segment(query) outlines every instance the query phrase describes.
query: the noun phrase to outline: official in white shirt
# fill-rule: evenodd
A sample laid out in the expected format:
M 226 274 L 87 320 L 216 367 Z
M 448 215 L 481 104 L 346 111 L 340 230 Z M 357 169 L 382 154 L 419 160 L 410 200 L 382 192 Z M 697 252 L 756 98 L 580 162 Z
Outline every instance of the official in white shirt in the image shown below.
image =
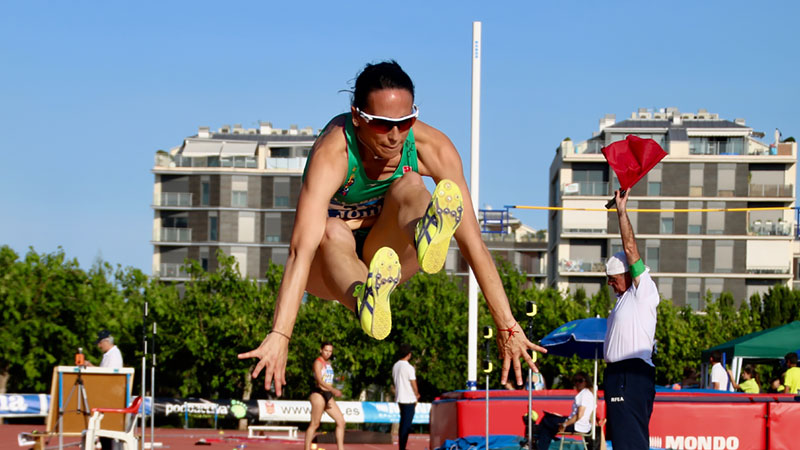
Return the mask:
M 655 396 L 655 369 L 652 359 L 657 318 L 657 308 L 660 298 L 657 288 L 639 254 L 632 227 L 626 211 L 627 195 L 615 191 L 615 197 L 624 252 L 617 253 L 608 259 L 606 266 L 608 284 L 617 296 L 617 301 L 607 320 L 607 330 L 604 343 L 604 355 L 607 366 L 604 377 L 607 412 L 607 432 L 615 450 L 640 449 L 649 449 L 649 424 Z
M 123 361 L 121 353 L 118 347 L 114 343 L 114 338 L 108 330 L 103 330 L 98 333 L 98 337 L 95 343 L 99 349 L 103 352 L 103 357 L 99 365 L 102 368 L 123 368 Z M 90 361 L 86 360 L 86 366 L 95 366 Z
M 399 405 L 400 413 L 399 440 L 399 450 L 405 450 L 412 425 L 416 404 L 420 397 L 417 385 L 415 371 L 414 367 L 409 362 L 412 353 L 410 345 L 406 344 L 402 344 L 399 349 L 398 354 L 400 359 L 393 365 L 392 374 L 396 392 L 396 401 Z

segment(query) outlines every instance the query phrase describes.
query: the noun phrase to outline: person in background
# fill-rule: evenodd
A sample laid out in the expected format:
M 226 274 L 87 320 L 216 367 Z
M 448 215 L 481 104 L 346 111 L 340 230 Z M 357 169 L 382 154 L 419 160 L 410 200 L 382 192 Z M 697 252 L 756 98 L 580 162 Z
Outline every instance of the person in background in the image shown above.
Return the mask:
M 591 380 L 585 372 L 577 372 L 573 378 L 573 384 L 575 389 L 578 393 L 575 397 L 572 407 L 572 411 L 569 417 L 565 417 L 549 413 L 545 414 L 538 427 L 538 433 L 537 446 L 538 450 L 547 450 L 554 436 L 559 433 L 566 432 L 590 433 L 591 429 L 591 425 L 592 413 L 595 407 L 594 395 L 592 389 L 592 384 Z
M 313 370 L 315 385 L 309 397 L 311 405 L 311 421 L 305 433 L 305 450 L 310 450 L 314 435 L 320 424 L 323 412 L 327 413 L 336 422 L 335 436 L 338 450 L 344 450 L 345 419 L 333 396 L 339 397 L 343 394 L 333 386 L 334 372 L 330 362 L 334 348 L 330 342 L 324 341 L 320 347 L 320 356 L 313 362 Z
M 767 392 L 770 393 L 783 393 L 785 389 L 785 387 L 782 383 L 781 377 L 779 376 L 771 379 L 770 383 L 770 387 L 769 387 Z
M 98 348 L 104 353 L 101 361 L 98 367 L 105 368 L 123 368 L 123 359 L 120 350 L 114 343 L 114 338 L 109 330 L 103 330 L 98 333 L 97 339 L 95 342 Z M 93 367 L 97 367 L 86 358 L 86 366 Z
M 686 367 L 684 370 L 684 377 L 680 384 L 682 389 L 693 388 L 699 388 L 700 384 L 699 384 L 697 371 L 691 367 Z
M 783 377 L 783 384 L 785 388 L 784 393 L 796 395 L 800 394 L 800 368 L 797 366 L 798 358 L 797 353 L 791 352 L 786 354 L 784 359 L 787 369 Z
M 710 356 L 709 359 L 712 364 L 710 375 L 711 384 L 711 388 L 715 390 L 726 391 L 732 391 L 734 387 L 728 388 L 729 376 L 728 372 L 721 362 L 722 360 L 722 353 L 716 349 Z M 732 381 L 731 377 L 730 381 Z
M 751 365 L 746 365 L 742 370 L 741 377 L 743 381 L 739 384 L 732 382 L 733 388 L 738 391 L 746 393 L 757 394 L 760 392 L 760 382 L 754 367 Z M 734 377 L 732 372 L 728 369 L 728 373 L 732 381 Z
M 416 404 L 420 397 L 416 380 L 415 369 L 410 363 L 412 353 L 410 345 L 406 344 L 402 344 L 399 349 L 398 355 L 399 359 L 394 365 L 392 371 L 392 376 L 396 394 L 396 401 L 399 405 L 400 413 L 399 438 L 399 450 L 405 450 L 412 425 Z

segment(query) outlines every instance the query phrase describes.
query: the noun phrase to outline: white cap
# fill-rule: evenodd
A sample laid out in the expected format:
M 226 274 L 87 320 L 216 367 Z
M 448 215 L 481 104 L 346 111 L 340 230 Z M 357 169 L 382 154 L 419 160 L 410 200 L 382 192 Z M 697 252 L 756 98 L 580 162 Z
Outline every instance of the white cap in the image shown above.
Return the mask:
M 606 263 L 606 271 L 607 275 L 616 275 L 625 273 L 629 271 L 629 266 L 626 255 L 624 251 L 620 251 L 609 258 Z

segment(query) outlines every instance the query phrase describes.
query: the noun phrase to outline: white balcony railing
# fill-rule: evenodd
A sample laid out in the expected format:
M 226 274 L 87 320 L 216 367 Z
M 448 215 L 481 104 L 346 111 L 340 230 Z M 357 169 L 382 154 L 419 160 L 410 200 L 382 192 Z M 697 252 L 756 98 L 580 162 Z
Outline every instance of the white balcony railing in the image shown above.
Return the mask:
M 157 206 L 184 206 L 188 207 L 192 205 L 192 193 L 176 192 L 162 192 L 156 203 Z
M 189 277 L 185 269 L 185 265 L 177 263 L 161 263 L 159 268 L 159 272 L 157 275 L 162 278 L 184 278 Z
M 598 272 L 602 273 L 605 272 L 605 265 L 603 261 L 595 261 L 579 259 L 561 259 L 559 263 L 559 270 L 562 272 Z
M 192 236 L 192 228 L 181 228 L 163 227 L 160 229 L 160 233 L 157 237 L 156 241 L 167 242 L 191 242 Z
M 790 236 L 794 229 L 793 223 L 786 221 L 780 221 L 774 222 L 770 220 L 763 221 L 759 220 L 755 220 L 749 224 L 748 233 L 750 235 L 765 236 Z
M 582 181 L 580 182 L 566 183 L 563 187 L 563 195 L 603 196 L 608 195 L 608 187 L 609 183 L 601 181 L 599 182 Z
M 305 166 L 307 158 L 305 157 L 282 158 L 278 157 L 269 157 L 266 161 L 266 169 L 281 169 L 302 170 Z
M 752 274 L 786 274 L 790 273 L 790 267 L 786 266 L 748 266 L 746 272 Z
M 749 184 L 749 188 L 748 193 L 750 197 L 793 197 L 794 193 L 793 185 L 789 184 Z

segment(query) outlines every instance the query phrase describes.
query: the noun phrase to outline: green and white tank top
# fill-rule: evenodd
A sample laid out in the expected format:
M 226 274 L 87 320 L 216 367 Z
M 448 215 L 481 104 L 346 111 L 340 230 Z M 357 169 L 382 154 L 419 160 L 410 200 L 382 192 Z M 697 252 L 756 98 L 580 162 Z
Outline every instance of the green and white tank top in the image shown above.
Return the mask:
M 386 192 L 394 181 L 405 173 L 411 171 L 418 172 L 418 160 L 412 128 L 403 146 L 401 161 L 393 175 L 385 180 L 374 180 L 369 178 L 364 169 L 359 152 L 357 139 L 350 112 L 345 115 L 345 135 L 347 144 L 348 160 L 348 170 L 346 178 L 331 200 L 328 211 L 330 217 L 335 217 L 346 219 L 366 218 L 379 215 L 382 209 L 384 197 Z M 308 161 L 302 178 L 304 179 L 308 168 Z

